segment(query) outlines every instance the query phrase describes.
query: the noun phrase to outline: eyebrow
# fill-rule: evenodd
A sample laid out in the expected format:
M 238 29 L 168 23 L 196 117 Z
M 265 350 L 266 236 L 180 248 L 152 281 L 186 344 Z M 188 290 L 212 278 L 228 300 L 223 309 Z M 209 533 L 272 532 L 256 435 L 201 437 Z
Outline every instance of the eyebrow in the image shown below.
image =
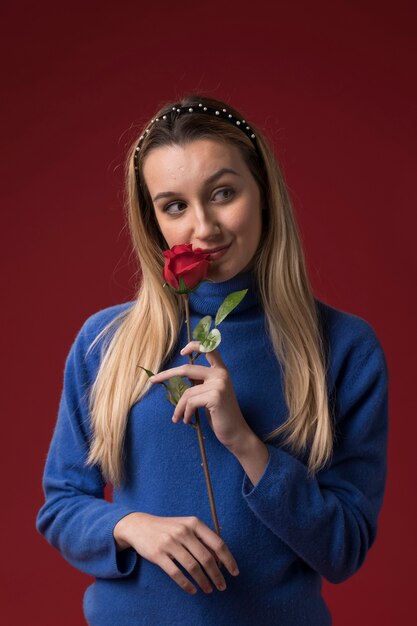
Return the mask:
M 230 168 L 224 167 L 219 170 L 207 178 L 204 184 L 207 185 L 212 183 L 223 175 L 227 173 L 233 174 L 237 176 L 242 176 L 237 172 Z M 169 191 L 165 191 L 157 194 L 153 199 L 154 203 L 159 199 L 178 195 L 178 192 Z

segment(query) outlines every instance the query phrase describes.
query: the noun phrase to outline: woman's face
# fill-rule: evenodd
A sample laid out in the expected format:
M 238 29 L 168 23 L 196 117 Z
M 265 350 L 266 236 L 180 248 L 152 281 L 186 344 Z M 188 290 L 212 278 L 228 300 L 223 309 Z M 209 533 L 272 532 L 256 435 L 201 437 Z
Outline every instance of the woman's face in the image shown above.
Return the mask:
M 198 139 L 183 146 L 177 145 L 155 148 L 146 156 L 143 167 L 143 174 L 153 203 L 156 219 L 162 234 L 170 248 L 178 244 L 191 243 L 194 249 L 211 250 L 228 246 L 225 250 L 213 255 L 208 278 L 216 282 L 228 280 L 244 270 L 249 269 L 261 237 L 262 226 L 260 192 L 256 182 L 243 160 L 238 149 L 234 146 L 210 139 Z

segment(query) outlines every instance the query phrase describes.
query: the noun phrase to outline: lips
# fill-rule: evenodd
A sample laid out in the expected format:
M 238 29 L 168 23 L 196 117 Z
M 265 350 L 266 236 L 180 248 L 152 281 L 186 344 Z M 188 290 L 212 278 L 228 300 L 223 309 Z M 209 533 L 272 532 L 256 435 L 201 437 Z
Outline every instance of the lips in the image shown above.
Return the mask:
M 230 244 L 225 245 L 212 249 L 198 249 L 200 252 L 208 254 L 211 254 L 224 250 L 230 246 L 232 244 L 228 243 Z

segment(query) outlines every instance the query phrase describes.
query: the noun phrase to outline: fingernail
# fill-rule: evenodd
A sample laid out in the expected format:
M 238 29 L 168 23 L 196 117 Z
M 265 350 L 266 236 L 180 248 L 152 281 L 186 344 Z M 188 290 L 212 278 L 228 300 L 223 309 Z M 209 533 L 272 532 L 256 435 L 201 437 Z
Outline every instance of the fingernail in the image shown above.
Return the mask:
M 236 568 L 235 568 L 232 570 L 232 574 L 236 576 L 237 575 L 239 574 L 239 570 Z
M 183 354 L 185 349 L 183 347 L 180 351 L 181 354 Z

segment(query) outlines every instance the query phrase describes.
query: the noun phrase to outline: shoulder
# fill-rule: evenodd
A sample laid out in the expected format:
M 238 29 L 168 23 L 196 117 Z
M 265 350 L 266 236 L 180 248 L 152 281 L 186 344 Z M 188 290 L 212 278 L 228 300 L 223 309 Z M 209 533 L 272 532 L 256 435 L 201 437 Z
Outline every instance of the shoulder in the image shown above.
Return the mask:
M 134 305 L 134 301 L 123 303 L 110 306 L 99 310 L 91 314 L 84 322 L 80 330 L 84 334 L 86 338 L 94 339 L 107 325 L 112 324 L 117 325 L 117 322 L 122 320 L 130 308 Z
M 362 351 L 381 344 L 380 340 L 373 326 L 365 319 L 355 314 L 338 309 L 322 301 L 316 299 L 316 304 L 323 327 L 325 333 L 332 344 L 333 348 L 337 346 L 342 349 L 348 347 L 353 348 L 357 348 Z
M 344 372 L 356 377 L 360 372 L 364 377 L 369 370 L 377 371 L 383 375 L 388 376 L 387 363 L 381 339 L 370 322 L 355 314 L 338 309 L 322 301 L 315 299 L 328 359 L 330 381 L 334 383 L 343 378 Z
M 105 338 L 109 338 L 118 325 L 123 319 L 133 305 L 134 301 L 113 305 L 96 311 L 87 317 L 77 332 L 70 351 L 68 358 L 74 357 L 76 361 L 82 362 L 89 367 L 96 368 L 106 343 Z

